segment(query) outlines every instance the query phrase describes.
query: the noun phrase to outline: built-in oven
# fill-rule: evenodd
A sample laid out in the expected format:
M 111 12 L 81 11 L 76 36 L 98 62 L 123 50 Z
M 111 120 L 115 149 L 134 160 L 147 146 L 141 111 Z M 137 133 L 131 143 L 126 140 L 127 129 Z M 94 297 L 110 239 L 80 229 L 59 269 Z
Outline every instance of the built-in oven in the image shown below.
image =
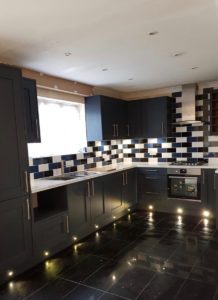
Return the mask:
M 201 202 L 201 169 L 199 168 L 170 168 L 167 170 L 168 176 L 168 199 L 172 199 L 191 201 Z

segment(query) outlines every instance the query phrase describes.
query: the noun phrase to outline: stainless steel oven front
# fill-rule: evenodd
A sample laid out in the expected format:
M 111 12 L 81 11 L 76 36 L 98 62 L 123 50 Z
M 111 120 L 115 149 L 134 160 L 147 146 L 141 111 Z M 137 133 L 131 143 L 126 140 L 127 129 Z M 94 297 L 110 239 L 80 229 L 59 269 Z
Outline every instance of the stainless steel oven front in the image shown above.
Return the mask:
M 168 176 L 168 199 L 172 199 L 191 201 L 201 202 L 201 169 L 199 168 L 170 168 L 167 170 Z

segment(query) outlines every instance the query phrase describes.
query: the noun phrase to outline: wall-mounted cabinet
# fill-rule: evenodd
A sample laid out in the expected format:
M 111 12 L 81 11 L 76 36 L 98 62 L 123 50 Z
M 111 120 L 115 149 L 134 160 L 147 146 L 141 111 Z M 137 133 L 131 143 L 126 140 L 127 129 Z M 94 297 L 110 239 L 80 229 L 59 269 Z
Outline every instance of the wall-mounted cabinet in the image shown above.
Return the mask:
M 85 99 L 86 126 L 87 140 L 89 141 L 93 141 L 117 139 L 122 139 L 127 137 L 128 135 L 127 106 L 127 102 L 122 100 L 112 98 L 104 96 L 90 96 Z
M 38 110 L 38 103 L 37 96 L 36 81 L 31 79 L 25 78 L 23 78 L 23 93 L 24 97 L 25 115 L 26 122 L 27 142 L 30 143 L 37 143 L 41 142 L 40 131 L 39 117 Z
M 218 135 L 218 90 L 214 90 L 209 93 L 208 94 L 210 106 L 210 133 L 213 135 Z
M 143 100 L 127 101 L 101 96 L 92 96 L 86 98 L 85 104 L 86 116 L 86 123 L 87 139 L 88 141 L 117 139 L 134 138 L 146 138 L 165 137 L 170 134 L 171 116 L 171 97 L 162 97 Z
M 130 138 L 149 138 L 164 137 L 169 136 L 170 132 L 171 119 L 170 115 L 171 109 L 171 97 L 158 97 L 160 98 L 155 98 L 143 100 L 132 101 L 128 103 L 128 120 L 129 126 Z

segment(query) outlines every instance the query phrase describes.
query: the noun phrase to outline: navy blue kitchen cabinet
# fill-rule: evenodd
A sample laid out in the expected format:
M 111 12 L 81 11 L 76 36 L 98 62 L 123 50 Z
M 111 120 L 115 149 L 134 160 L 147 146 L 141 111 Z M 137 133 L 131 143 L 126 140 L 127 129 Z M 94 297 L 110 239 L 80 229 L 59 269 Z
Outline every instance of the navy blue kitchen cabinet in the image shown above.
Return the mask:
M 167 169 L 161 168 L 143 168 L 138 170 L 138 178 L 137 176 L 138 182 L 137 181 L 138 187 L 138 204 L 139 208 L 147 209 L 148 210 L 150 205 L 152 205 L 155 211 L 161 211 L 165 212 L 168 210 L 167 191 Z
M 81 238 L 92 232 L 105 223 L 105 210 L 103 190 L 103 181 L 101 177 L 95 179 L 77 183 L 67 186 L 68 209 L 69 215 L 69 227 L 70 233 L 72 237 Z
M 28 193 L 28 162 L 27 147 L 25 133 L 24 111 L 23 107 L 22 90 L 22 82 L 21 71 L 18 69 L 10 67 L 4 65 L 0 65 L 0 97 L 1 101 L 0 120 L 0 139 L 1 149 L 0 162 L 1 168 L 0 183 L 1 181 L 0 190 L 0 201 L 26 196 Z
M 31 195 L 31 205 L 33 220 L 32 226 L 33 236 L 33 245 L 34 259 L 39 261 L 48 258 L 44 253 L 48 252 L 49 256 L 61 250 L 69 245 L 70 236 L 69 227 L 69 218 L 68 211 L 67 194 L 66 187 L 64 186 L 44 191 Z
M 126 138 L 128 133 L 127 108 L 127 102 L 122 100 L 108 97 L 104 96 L 90 96 L 85 99 L 85 107 L 86 125 L 87 141 L 119 139 Z
M 134 209 L 136 205 L 137 193 L 137 186 L 136 169 L 130 169 L 132 170 L 128 170 L 122 173 L 122 182 L 123 186 L 122 191 L 122 201 L 123 199 L 125 209 Z
M 0 284 L 5 281 L 16 275 L 22 271 L 25 270 L 27 262 L 30 262 L 32 255 L 32 248 L 30 216 L 30 209 L 28 199 L 24 197 L 25 198 L 19 198 L 8 200 L 9 201 L 0 202 L 0 240 L 1 244 L 0 257 Z M 10 277 L 10 272 L 12 272 Z
M 159 97 L 157 98 L 148 99 L 142 100 L 132 101 L 128 103 L 128 110 L 129 126 L 130 138 L 148 138 L 165 137 L 169 136 L 171 128 L 171 97 Z
M 208 210 L 214 215 L 215 215 L 216 209 L 216 184 L 215 169 L 202 169 L 201 174 L 201 193 L 202 209 L 204 209 Z
M 31 245 L 31 218 L 29 198 L 28 159 L 24 115 L 23 98 L 21 70 L 10 66 L 0 65 L 0 100 L 1 104 L 0 115 L 0 142 L 1 146 L 0 151 L 1 152 L 0 159 L 1 168 L 0 181 L 0 238 L 1 242 L 0 259 L 0 282 L 10 278 L 8 272 L 12 270 L 10 274 L 17 274 L 25 268 L 30 256 L 32 250 Z
M 109 221 L 114 219 L 121 215 L 125 209 L 124 202 L 122 196 L 122 191 L 124 182 L 123 181 L 123 172 L 118 172 L 120 173 L 109 174 L 111 175 L 104 176 L 104 192 L 105 206 L 107 218 Z
M 136 204 L 136 172 L 134 168 L 133 170 L 129 170 L 104 176 L 104 195 L 105 203 L 106 215 L 109 221 L 119 217 L 123 215 L 127 212 L 129 208 L 134 208 Z
M 41 142 L 40 131 L 39 118 L 38 107 L 37 92 L 36 85 L 36 81 L 31 79 L 25 78 L 23 78 L 23 93 L 24 97 L 25 117 L 26 121 L 27 141 L 29 143 L 39 143 Z
M 80 238 L 85 236 L 89 233 L 91 232 L 90 207 L 90 200 L 88 196 L 89 196 L 90 192 L 89 181 L 84 181 L 86 182 L 80 182 L 73 184 L 67 186 L 68 211 L 69 213 L 69 227 L 70 235 L 74 238 Z

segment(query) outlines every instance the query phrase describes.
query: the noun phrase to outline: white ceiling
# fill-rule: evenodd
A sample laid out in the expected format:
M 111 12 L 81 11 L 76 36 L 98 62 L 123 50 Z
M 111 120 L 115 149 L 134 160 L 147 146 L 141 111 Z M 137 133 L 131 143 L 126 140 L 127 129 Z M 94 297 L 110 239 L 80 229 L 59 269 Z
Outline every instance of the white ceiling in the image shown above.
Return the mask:
M 218 79 L 218 0 L 36 0 L 0 0 L 1 9 L 0 28 L 0 61 L 22 66 L 53 75 L 86 83 L 97 86 L 101 86 L 123 91 L 132 91 L 171 86 L 186 83 Z M 177 58 L 171 55 L 176 51 L 181 51 L 185 54 Z M 148 36 L 150 31 L 158 31 L 158 35 Z M 65 52 L 72 52 L 70 56 L 66 57 Z M 190 69 L 196 66 L 200 68 L 194 70 Z M 109 68 L 105 73 L 102 68 Z M 132 81 L 127 80 L 134 77 Z

